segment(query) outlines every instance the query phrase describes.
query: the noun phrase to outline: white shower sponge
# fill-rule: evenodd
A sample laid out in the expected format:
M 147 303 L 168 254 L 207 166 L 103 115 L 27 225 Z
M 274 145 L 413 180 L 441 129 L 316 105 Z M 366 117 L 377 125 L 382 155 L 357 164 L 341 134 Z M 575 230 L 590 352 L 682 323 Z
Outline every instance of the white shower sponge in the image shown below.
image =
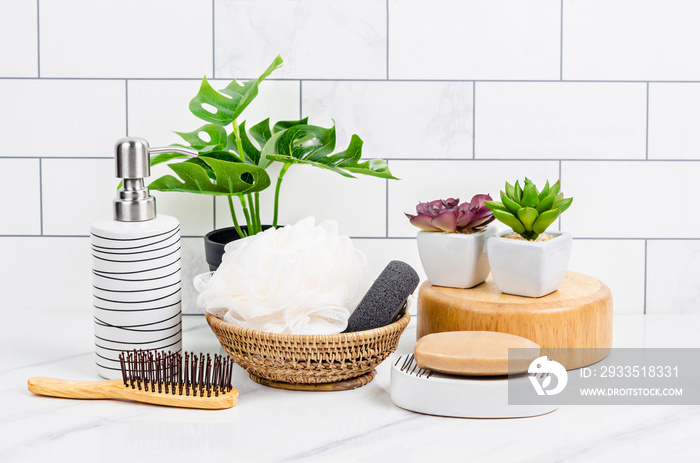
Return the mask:
M 338 235 L 336 221 L 325 221 L 316 227 L 313 216 L 279 229 L 270 229 L 262 233 L 227 244 L 221 265 L 208 281 L 201 280 L 197 285 L 200 292 L 197 303 L 200 307 L 232 324 L 263 331 L 292 334 L 329 334 L 342 332 L 346 327 L 349 316 L 367 290 L 366 258 L 353 244 L 349 237 Z

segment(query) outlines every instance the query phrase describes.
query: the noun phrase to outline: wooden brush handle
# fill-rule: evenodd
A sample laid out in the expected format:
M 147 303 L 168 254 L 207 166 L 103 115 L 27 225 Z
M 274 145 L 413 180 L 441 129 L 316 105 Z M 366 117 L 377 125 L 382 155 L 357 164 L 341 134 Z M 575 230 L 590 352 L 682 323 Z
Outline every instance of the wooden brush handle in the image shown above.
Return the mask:
M 121 379 L 105 381 L 80 381 L 66 380 L 42 377 L 33 377 L 28 380 L 28 389 L 35 394 L 56 397 L 78 399 L 122 399 L 154 404 L 187 408 L 212 409 L 223 409 L 233 407 L 237 402 L 238 391 L 234 388 L 230 391 L 218 396 L 205 397 L 166 394 L 164 393 L 152 392 L 126 387 Z
M 80 381 L 66 380 L 43 377 L 33 377 L 28 380 L 28 387 L 31 392 L 42 395 L 56 397 L 80 399 L 102 399 L 115 398 L 119 397 L 119 388 L 126 390 L 122 380 L 98 381 Z

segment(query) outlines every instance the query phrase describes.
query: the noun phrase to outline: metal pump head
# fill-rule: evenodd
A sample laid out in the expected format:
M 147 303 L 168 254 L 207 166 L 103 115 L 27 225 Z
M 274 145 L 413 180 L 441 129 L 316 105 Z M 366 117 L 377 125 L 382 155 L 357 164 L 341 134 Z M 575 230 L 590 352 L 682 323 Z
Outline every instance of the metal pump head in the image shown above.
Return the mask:
M 115 144 L 115 169 L 116 177 L 123 180 L 123 187 L 119 189 L 117 197 L 113 200 L 115 221 L 132 222 L 152 220 L 156 217 L 156 211 L 155 198 L 151 196 L 144 183 L 144 178 L 150 176 L 150 155 L 172 152 L 188 155 L 193 157 L 197 155 L 196 151 L 175 147 L 150 148 L 148 142 L 144 139 L 136 137 L 126 137 L 118 140 Z

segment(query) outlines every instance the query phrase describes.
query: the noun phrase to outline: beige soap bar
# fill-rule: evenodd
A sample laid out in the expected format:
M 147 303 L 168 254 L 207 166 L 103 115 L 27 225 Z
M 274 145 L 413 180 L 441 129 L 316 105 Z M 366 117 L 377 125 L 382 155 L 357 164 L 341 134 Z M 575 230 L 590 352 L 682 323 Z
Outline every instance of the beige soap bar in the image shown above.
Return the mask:
M 427 369 L 443 373 L 466 376 L 484 376 L 505 375 L 509 374 L 508 348 L 520 348 L 524 350 L 515 351 L 511 364 L 511 374 L 526 372 L 531 362 L 539 357 L 540 351 L 539 345 L 525 338 L 505 333 L 486 331 L 454 331 L 429 334 L 419 339 L 415 347 L 415 360 L 419 368 Z

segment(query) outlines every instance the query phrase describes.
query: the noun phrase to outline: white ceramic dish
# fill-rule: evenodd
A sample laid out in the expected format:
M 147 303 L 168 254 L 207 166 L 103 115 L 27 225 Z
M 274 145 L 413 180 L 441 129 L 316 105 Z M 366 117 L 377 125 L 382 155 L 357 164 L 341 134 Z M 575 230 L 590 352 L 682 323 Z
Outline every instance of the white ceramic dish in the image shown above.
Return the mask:
M 515 418 L 541 415 L 557 410 L 557 405 L 508 405 L 508 381 L 522 381 L 530 383 L 526 374 L 516 378 L 508 379 L 502 376 L 492 377 L 465 377 L 445 375 L 418 369 L 410 354 L 406 354 L 394 361 L 391 370 L 390 394 L 393 403 L 402 408 L 416 412 L 433 415 L 470 418 Z

